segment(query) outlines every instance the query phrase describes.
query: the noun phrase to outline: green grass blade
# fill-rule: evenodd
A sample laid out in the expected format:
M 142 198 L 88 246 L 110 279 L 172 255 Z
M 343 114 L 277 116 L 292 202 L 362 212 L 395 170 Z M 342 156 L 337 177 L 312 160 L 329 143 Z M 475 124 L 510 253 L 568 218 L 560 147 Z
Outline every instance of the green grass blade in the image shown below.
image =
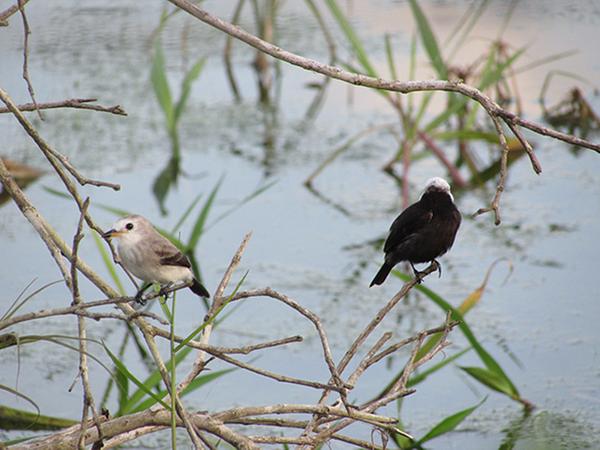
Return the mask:
M 411 38 L 410 53 L 409 65 L 408 72 L 408 80 L 414 80 L 416 75 L 416 65 L 417 43 L 417 37 L 414 33 Z M 407 116 L 412 117 L 413 106 L 413 102 L 414 96 L 408 93 L 407 98 Z
M 398 78 L 394 59 L 393 54 L 393 50 L 391 42 L 391 38 L 389 34 L 386 33 L 384 37 L 385 49 L 386 58 L 388 66 L 388 69 L 393 80 L 397 80 Z
M 418 28 L 421 39 L 428 55 L 431 63 L 440 79 L 445 80 L 448 78 L 448 72 L 439 48 L 437 41 L 426 17 L 416 0 L 409 0 L 409 3 Z
M 484 90 L 498 82 L 504 75 L 505 70 L 512 65 L 519 57 L 523 55 L 527 48 L 523 47 L 515 52 L 507 59 L 499 64 L 495 62 L 483 72 L 478 85 L 478 89 L 483 91 Z M 492 55 L 495 52 L 491 51 Z
M 221 177 L 218 181 L 209 195 L 200 212 L 193 226 L 189 241 L 185 246 L 186 252 L 191 251 L 195 248 L 204 231 L 204 227 L 213 203 L 223 181 L 224 177 Z
M 138 411 L 140 410 L 139 405 L 144 398 L 147 391 L 139 387 L 129 398 L 126 404 L 122 406 L 116 414 L 117 416 L 121 416 L 127 414 Z M 162 380 L 159 370 L 155 369 L 149 376 L 144 379 L 143 384 L 147 389 L 153 390 L 158 389 Z M 175 355 L 175 366 L 179 365 L 188 355 L 192 349 L 191 347 L 187 347 L 183 350 Z M 168 370 L 171 370 L 173 358 L 164 363 Z M 152 398 L 152 404 L 156 403 L 156 399 Z
M 452 61 L 458 51 L 462 46 L 467 37 L 487 8 L 489 0 L 483 0 L 476 9 L 469 7 L 469 9 L 466 13 L 457 23 L 457 27 L 449 34 L 447 42 L 448 44 L 452 41 L 454 36 L 458 36 L 460 34 L 452 50 L 450 51 L 448 60 Z
M 102 204 L 93 204 L 103 210 L 104 210 L 114 214 L 118 216 L 126 216 L 131 215 L 131 212 L 125 210 Z M 66 199 L 71 200 L 71 196 L 65 193 L 49 187 L 43 185 L 43 189 L 47 192 L 53 195 Z
M 169 131 L 173 130 L 175 125 L 173 102 L 166 74 L 166 68 L 163 50 L 160 39 L 157 39 L 155 43 L 151 72 L 151 82 L 159 104 L 165 115 Z
M 430 431 L 417 442 L 418 446 L 430 440 L 452 431 L 480 406 L 486 401 L 487 397 L 482 400 L 482 401 L 475 405 L 458 412 L 447 417 L 434 426 Z
M 422 382 L 431 375 L 440 370 L 449 364 L 455 361 L 461 357 L 466 353 L 471 350 L 471 347 L 468 347 L 446 358 L 440 362 L 434 365 L 428 367 L 427 369 L 420 372 L 416 375 L 410 377 L 407 383 L 407 388 L 413 387 Z
M 118 401 L 119 409 L 123 408 L 126 403 L 127 403 L 129 395 L 129 380 L 125 374 L 125 373 L 119 370 L 115 370 L 115 380 L 117 388 L 118 396 Z
M 99 252 L 111 279 L 112 279 L 118 291 L 122 296 L 126 296 L 126 292 L 122 283 L 116 271 L 116 267 L 113 261 L 111 256 L 107 251 L 102 240 L 98 234 L 94 231 L 92 234 L 97 248 Z
M 231 294 L 223 303 L 212 316 L 209 320 L 203 323 L 198 327 L 191 333 L 175 348 L 175 352 L 180 351 L 191 340 L 196 336 L 207 326 L 215 321 L 218 316 L 229 303 L 233 297 L 237 292 L 242 285 L 248 274 L 248 270 L 240 280 Z
M 459 367 L 464 371 L 481 383 L 495 391 L 502 393 L 513 398 L 518 398 L 518 392 L 515 392 L 511 383 L 507 382 L 507 379 L 486 368 L 474 367 Z
M 373 66 L 370 61 L 366 51 L 361 41 L 346 17 L 335 0 L 325 0 L 325 1 L 336 21 L 345 35 L 365 73 L 370 76 L 377 77 L 377 74 Z
M 569 57 L 579 53 L 579 50 L 570 50 L 558 53 L 542 58 L 533 61 L 521 67 L 515 68 L 514 73 L 516 75 L 543 65 L 560 60 L 561 59 Z M 575 76 L 582 80 L 589 82 L 582 77 Z
M 484 90 L 501 79 L 504 73 L 504 70 L 512 64 L 516 59 L 522 55 L 525 49 L 521 49 L 516 52 L 508 59 L 501 64 L 495 65 L 493 69 L 487 71 L 483 74 L 478 86 L 478 90 Z M 463 96 L 458 98 L 451 105 L 427 124 L 424 130 L 426 133 L 430 133 L 441 125 L 446 123 L 450 117 L 460 111 L 470 99 L 470 98 Z
M 122 372 L 125 376 L 142 390 L 148 395 L 153 398 L 165 408 L 170 411 L 170 405 L 167 404 L 153 392 L 147 387 L 136 377 L 130 372 L 127 368 L 110 350 L 103 342 L 102 344 L 105 350 L 115 365 L 118 371 Z
M 165 204 L 166 198 L 171 188 L 177 185 L 180 172 L 180 157 L 177 150 L 175 151 L 168 161 L 166 165 L 157 176 L 152 186 L 152 191 L 160 207 L 161 214 L 166 215 L 167 211 Z
M 506 384 L 511 386 L 511 391 L 518 397 L 518 390 L 510 380 L 501 367 L 496 361 L 484 348 L 479 342 L 465 320 L 461 313 L 453 307 L 440 296 L 425 286 L 418 285 L 414 288 L 421 292 L 446 312 L 450 312 L 453 320 L 459 321 L 458 326 L 471 345 L 478 355 L 481 360 L 488 369 L 504 379 Z M 410 277 L 395 270 L 392 273 L 405 281 L 410 281 Z
M 5 314 L 0 318 L 0 322 L 1 322 L 11 317 L 25 304 L 32 298 L 47 288 L 53 285 L 63 282 L 65 280 L 57 280 L 48 283 L 37 289 L 22 300 L 20 301 L 21 298 L 26 291 L 38 278 L 34 278 L 22 291 L 13 302 L 10 306 Z
M 457 130 L 441 131 L 432 133 L 431 137 L 437 140 L 446 141 L 457 140 L 482 141 L 498 145 L 499 141 L 498 135 L 494 133 L 470 129 L 464 129 L 462 130 Z
M 203 58 L 198 61 L 186 74 L 182 82 L 181 91 L 180 97 L 175 107 L 174 114 L 174 120 L 176 124 L 179 120 L 181 115 L 185 109 L 186 104 L 190 94 L 192 83 L 199 77 L 206 59 Z
M 233 369 L 227 369 L 211 372 L 205 375 L 200 376 L 195 379 L 180 393 L 180 397 L 183 397 L 188 394 L 226 374 L 237 369 L 231 368 Z M 134 413 L 143 411 L 153 406 L 156 402 L 154 398 L 147 398 L 127 412 L 130 413 Z M 156 395 L 161 398 L 167 395 L 167 390 L 161 390 Z
M 186 210 L 182 215 L 176 224 L 170 232 L 169 234 L 174 235 L 176 235 L 179 230 L 183 224 L 187 219 L 191 213 L 194 208 L 195 208 L 202 196 L 202 194 L 198 194 L 195 198 L 190 204 Z
M 0 422 L 3 430 L 26 430 L 30 431 L 53 430 L 57 430 L 77 424 L 78 421 L 49 416 L 42 415 L 38 413 L 33 413 L 6 406 L 0 406 Z M 0 389 L 8 391 L 30 402 L 28 398 L 13 390 L 4 386 L 0 385 Z M 9 445 L 18 443 L 16 439 L 10 442 L 6 441 L 0 442 L 0 448 L 7 448 L 2 445 Z
M 204 231 L 208 230 L 214 226 L 219 222 L 225 218 L 245 204 L 257 197 L 277 183 L 277 180 L 274 180 L 258 188 L 254 191 L 242 199 L 229 209 L 222 213 L 218 217 L 205 227 Z
M 38 413 L 33 416 L 39 417 L 37 416 L 40 416 L 40 409 L 35 401 L 27 396 L 12 388 L 11 387 L 0 384 L 0 389 L 18 397 L 24 400 L 30 404 L 35 408 L 37 412 Z

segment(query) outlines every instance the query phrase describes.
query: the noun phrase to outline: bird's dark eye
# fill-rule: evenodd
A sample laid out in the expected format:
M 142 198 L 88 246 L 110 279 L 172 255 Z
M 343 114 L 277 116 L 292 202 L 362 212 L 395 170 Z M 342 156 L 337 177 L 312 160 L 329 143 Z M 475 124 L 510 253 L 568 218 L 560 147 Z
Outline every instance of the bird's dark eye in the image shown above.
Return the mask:
M 133 223 L 127 223 L 126 225 L 126 229 L 128 230 L 132 230 L 134 227 Z

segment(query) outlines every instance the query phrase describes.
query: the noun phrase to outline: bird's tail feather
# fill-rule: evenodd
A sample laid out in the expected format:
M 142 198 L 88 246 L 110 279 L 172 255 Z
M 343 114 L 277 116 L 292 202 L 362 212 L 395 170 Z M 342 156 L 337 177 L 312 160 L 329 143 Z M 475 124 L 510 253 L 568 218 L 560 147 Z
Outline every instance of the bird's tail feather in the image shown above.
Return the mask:
M 388 263 L 384 263 L 383 265 L 377 273 L 371 283 L 369 287 L 371 287 L 374 285 L 381 285 L 385 280 L 389 274 L 393 267 L 393 265 L 389 265 Z
M 195 294 L 199 296 L 208 298 L 210 295 L 206 288 L 197 280 L 195 279 L 194 278 L 193 283 L 190 287 L 190 288 Z

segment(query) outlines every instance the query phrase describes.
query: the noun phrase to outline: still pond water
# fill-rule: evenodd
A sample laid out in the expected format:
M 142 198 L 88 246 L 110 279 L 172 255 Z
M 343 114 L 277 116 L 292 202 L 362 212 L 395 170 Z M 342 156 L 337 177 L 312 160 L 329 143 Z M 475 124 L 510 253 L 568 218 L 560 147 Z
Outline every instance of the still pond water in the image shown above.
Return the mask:
M 170 229 L 198 194 L 205 198 L 222 177 L 223 181 L 210 217 L 217 218 L 254 190 L 273 181 L 275 185 L 207 230 L 196 250 L 205 283 L 212 292 L 246 231 L 254 232 L 237 277 L 249 270 L 245 288 L 270 286 L 293 297 L 323 318 L 338 358 L 366 320 L 402 286 L 393 276 L 381 288 L 366 288 L 382 258 L 371 242 L 381 238 L 403 205 L 397 183 L 379 169 L 397 150 L 392 135 L 377 132 L 358 142 L 314 181 L 318 195 L 304 188 L 303 181 L 329 153 L 358 130 L 397 120 L 394 113 L 377 93 L 332 82 L 315 120 L 305 122 L 304 115 L 315 93 L 307 86 L 321 78 L 281 63 L 280 95 L 275 113 L 259 107 L 252 52 L 241 43 L 234 43 L 233 63 L 243 101 L 236 104 L 226 79 L 221 56 L 225 36 L 181 13 L 169 21 L 162 35 L 171 85 L 178 87 L 185 68 L 205 56 L 205 67 L 194 86 L 180 129 L 183 174 L 166 199 L 167 214 L 163 216 L 151 190 L 155 179 L 170 159 L 170 144 L 150 82 L 152 39 L 164 3 L 160 2 L 60 1 L 31 3 L 28 8 L 31 27 L 30 71 L 39 102 L 75 97 L 97 97 L 103 105 L 121 104 L 128 113 L 127 118 L 83 111 L 50 111 L 44 123 L 29 115 L 47 141 L 68 156 L 86 175 L 122 184 L 122 190 L 82 189 L 94 202 L 139 213 Z M 597 282 L 600 245 L 600 158 L 588 149 L 575 153 L 558 141 L 530 135 L 545 172 L 536 177 L 525 158 L 512 165 L 502 203 L 503 225 L 495 227 L 490 215 L 472 219 L 469 215 L 491 199 L 495 183 L 456 196 L 464 220 L 454 249 L 442 259 L 444 276 L 427 278 L 426 285 L 457 306 L 481 282 L 490 264 L 500 257 L 510 260 L 513 270 L 507 281 L 508 264 L 498 264 L 482 301 L 467 317 L 477 336 L 502 365 L 524 396 L 538 407 L 526 420 L 519 405 L 467 379 L 457 366 L 450 366 L 423 384 L 403 405 L 402 418 L 411 434 L 419 436 L 445 416 L 489 398 L 455 433 L 430 442 L 430 449 L 498 448 L 516 433 L 515 449 L 598 448 L 600 424 L 600 288 Z M 598 112 L 600 103 L 593 93 L 600 75 L 600 9 L 596 2 L 519 1 L 503 36 L 513 47 L 528 47 L 519 67 L 559 52 L 578 50 L 573 56 L 518 74 L 519 90 L 525 115 L 536 121 L 541 115 L 537 100 L 545 75 L 551 70 L 565 70 L 585 78 L 590 84 L 557 76 L 548 93 L 548 103 L 557 103 L 573 85 L 579 85 Z M 262 354 L 256 365 L 310 379 L 326 379 L 317 340 L 310 325 L 271 301 L 252 301 L 239 306 L 213 336 L 213 343 L 230 346 L 296 334 L 305 336 L 305 343 Z M 80 415 L 80 393 L 67 391 L 77 373 L 76 354 L 55 346 L 36 345 L 21 349 L 18 388 L 38 403 L 43 414 L 74 418 Z M 0 258 L 4 305 L 8 305 L 34 277 L 38 287 L 57 278 L 57 271 L 32 229 L 12 204 L 0 208 Z M 414 24 L 407 1 L 342 2 L 381 73 L 386 73 L 383 33 L 391 33 L 400 73 L 405 76 Z M 233 373 L 196 392 L 188 401 L 201 410 L 235 405 L 314 401 L 316 393 L 267 381 L 242 373 Z M 321 32 L 303 2 L 285 2 L 276 20 L 276 40 L 283 48 L 323 61 L 330 58 Z M 19 20 L 13 19 L 9 28 L 0 29 L 0 85 L 18 102 L 29 101 L 21 77 L 21 36 Z M 27 195 L 64 237 L 70 241 L 78 216 L 71 204 L 49 193 L 44 187 L 62 189 L 59 180 L 50 173 L 27 189 Z M 401 338 L 441 322 L 444 314 L 424 298 L 413 296 L 398 307 L 382 326 Z M 455 61 L 466 64 L 503 28 L 509 2 L 492 1 Z M 1 155 L 43 169 L 45 162 L 10 116 L 0 117 Z M 461 18 L 470 1 L 420 1 L 441 43 Z M 353 394 L 363 400 L 379 390 L 400 368 L 403 360 L 396 357 L 367 375 Z M 177 323 L 179 334 L 187 334 L 204 314 L 196 298 L 186 293 L 179 297 Z M 426 178 L 446 174 L 434 158 L 425 158 L 411 168 L 411 200 L 416 199 Z M 73 334 L 75 319 L 45 321 L 19 328 L 22 334 Z M 0 384 L 14 386 L 17 379 L 17 353 L 7 351 L 0 353 Z M 70 301 L 65 289 L 56 285 L 34 299 L 30 309 L 62 305 Z M 102 323 L 90 332 L 117 349 L 124 332 L 120 324 Z M 81 255 L 101 273 L 107 274 L 90 235 L 83 241 Z M 223 18 L 231 17 L 234 3 L 210 1 L 203 6 Z M 108 379 L 97 366 L 91 377 L 99 397 Z M 92 208 L 96 219 L 107 228 L 116 217 L 100 208 Z M 433 77 L 422 51 L 418 52 L 418 77 Z M 27 405 L 0 391 L 0 403 L 24 409 Z M 322 10 L 340 44 L 344 39 L 323 5 Z M 476 356 L 468 353 L 457 363 L 462 366 L 479 365 Z M 253 31 L 252 16 L 247 8 L 240 24 Z M 133 367 L 144 373 L 133 349 L 127 353 Z M 456 349 L 467 345 L 458 332 L 450 337 Z M 100 294 L 89 285 L 82 286 L 88 300 Z M 344 44 L 337 46 L 341 58 L 349 58 Z M 192 220 L 183 225 L 182 236 L 189 235 Z

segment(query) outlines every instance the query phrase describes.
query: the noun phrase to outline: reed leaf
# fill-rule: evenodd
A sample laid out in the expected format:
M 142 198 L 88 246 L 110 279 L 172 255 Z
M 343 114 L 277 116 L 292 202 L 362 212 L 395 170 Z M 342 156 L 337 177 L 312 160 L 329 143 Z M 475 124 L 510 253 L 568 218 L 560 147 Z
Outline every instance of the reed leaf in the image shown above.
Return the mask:
M 197 217 L 192 229 L 190 237 L 185 247 L 186 252 L 193 250 L 197 244 L 204 231 L 204 227 L 215 198 L 225 177 L 221 177 L 218 181 L 209 195 L 200 212 Z
M 476 367 L 459 367 L 465 372 L 478 381 L 491 389 L 504 394 L 514 399 L 519 399 L 519 394 L 515 390 L 513 385 L 509 382 L 507 378 L 501 376 L 497 373 L 486 368 Z
M 466 353 L 471 350 L 471 346 L 452 355 L 445 357 L 442 361 L 438 363 L 433 365 L 429 365 L 427 369 L 422 371 L 415 375 L 410 377 L 407 383 L 407 388 L 413 387 L 422 382 L 431 375 L 440 370 L 449 364 L 455 361 Z
M 63 282 L 64 280 L 61 279 L 50 282 L 37 289 L 26 297 L 21 301 L 20 299 L 29 288 L 38 278 L 34 278 L 21 292 L 16 298 L 10 306 L 4 315 L 0 318 L 0 322 L 10 318 L 25 304 L 32 298 L 47 288 L 53 285 Z
M 175 122 L 175 115 L 172 98 L 166 74 L 166 68 L 163 50 L 160 39 L 157 39 L 155 43 L 151 72 L 151 82 L 156 96 L 160 106 L 163 111 L 167 122 L 167 126 L 170 132 L 174 130 Z
M 191 333 L 176 347 L 174 351 L 178 352 L 184 347 L 207 326 L 215 321 L 218 316 L 229 303 L 233 297 L 237 292 L 242 285 L 248 274 L 248 270 L 240 280 L 233 291 L 230 295 L 221 305 L 210 318 L 209 320 L 204 322 Z
M 143 383 L 145 389 L 138 387 L 128 399 L 126 403 L 122 405 L 116 415 L 120 416 L 131 413 L 136 411 L 140 411 L 139 405 L 146 395 L 148 390 L 152 391 L 159 388 L 162 378 L 157 368 L 151 374 L 144 379 Z M 175 366 L 182 362 L 188 355 L 192 349 L 191 347 L 187 347 L 183 350 L 174 356 Z M 173 358 L 172 358 L 165 362 L 166 367 L 170 372 L 173 362 Z M 155 397 L 151 397 L 154 405 L 156 401 Z
M 33 404 L 38 411 L 37 414 L 6 406 L 0 406 L 0 422 L 3 430 L 26 430 L 31 431 L 56 430 L 74 425 L 78 423 L 78 421 L 39 414 L 39 409 L 32 400 L 20 393 L 6 386 L 0 385 L 0 390 L 5 390 Z M 23 441 L 28 439 L 22 439 L 18 441 L 14 440 L 9 442 L 0 442 L 0 447 L 5 448 L 2 444 L 8 445 Z
M 445 80 L 448 78 L 448 72 L 442 56 L 441 52 L 434 34 L 425 15 L 416 0 L 408 0 L 414 17 L 418 27 L 420 37 L 428 55 L 431 63 L 440 79 Z
M 110 277 L 114 283 L 117 289 L 121 296 L 125 296 L 126 292 L 122 283 L 116 271 L 116 267 L 110 255 L 106 250 L 104 243 L 98 234 L 94 231 L 92 234 L 97 248 L 100 254 L 104 264 L 108 272 Z
M 200 195 L 197 195 L 184 212 L 176 224 L 170 232 L 169 234 L 174 236 L 179 230 L 183 224 L 187 219 L 191 213 L 198 203 L 202 196 L 202 194 L 198 194 Z
M 236 369 L 233 368 L 229 369 L 225 369 L 208 373 L 208 374 L 196 377 L 179 395 L 183 397 L 190 393 L 207 384 Z M 147 398 L 127 412 L 129 413 L 134 413 L 143 411 L 153 406 L 157 401 L 153 398 Z M 155 394 L 162 399 L 167 395 L 169 391 L 161 390 Z
M 341 10 L 335 0 L 324 0 L 339 26 L 350 44 L 364 72 L 368 75 L 373 77 L 377 77 L 377 74 L 360 39 L 356 33 L 345 15 Z
M 162 399 L 149 389 L 136 377 L 131 373 L 128 369 L 110 350 L 104 342 L 102 344 L 105 350 L 115 365 L 116 369 L 129 379 L 132 382 L 148 395 L 153 398 L 165 408 L 168 410 L 171 410 L 171 406 L 162 401 Z
M 511 397 L 519 397 L 518 390 L 505 373 L 499 364 L 485 349 L 479 342 L 465 320 L 459 310 L 453 307 L 439 295 L 423 285 L 418 285 L 414 287 L 446 312 L 450 312 L 452 319 L 459 322 L 458 326 L 483 363 L 490 371 L 495 373 L 498 377 L 503 379 L 505 384 L 509 386 L 512 393 Z M 406 281 L 411 279 L 408 275 L 393 271 L 396 276 Z
M 194 64 L 190 70 L 186 74 L 182 82 L 181 89 L 181 93 L 178 101 L 175 107 L 174 112 L 174 120 L 176 124 L 178 122 L 184 110 L 190 94 L 191 90 L 191 86 L 194 81 L 198 78 L 203 68 L 205 61 L 204 57 Z
M 486 401 L 487 397 L 485 397 L 482 401 L 477 404 L 449 416 L 445 418 L 433 427 L 431 429 L 426 435 L 419 439 L 416 445 L 419 446 L 424 443 L 442 435 L 452 431 L 466 419 L 470 415 Z

